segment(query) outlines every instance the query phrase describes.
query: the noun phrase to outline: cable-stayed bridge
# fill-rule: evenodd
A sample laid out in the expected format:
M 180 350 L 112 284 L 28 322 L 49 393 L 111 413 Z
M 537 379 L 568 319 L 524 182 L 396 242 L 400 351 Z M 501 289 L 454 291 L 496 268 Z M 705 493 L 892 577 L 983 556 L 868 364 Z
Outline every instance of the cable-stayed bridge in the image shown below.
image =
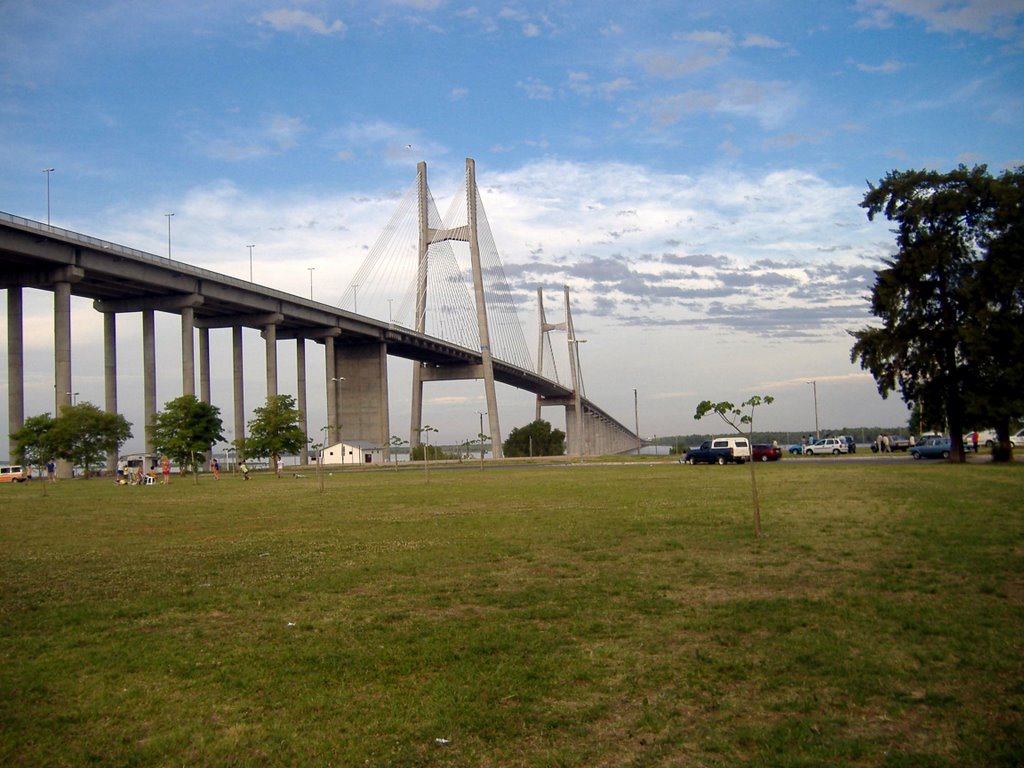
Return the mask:
M 426 185 L 426 165 L 420 162 L 416 180 L 342 298 L 349 311 L 197 267 L 5 213 L 0 213 L 0 285 L 7 293 L 8 434 L 24 424 L 23 287 L 48 290 L 54 293 L 54 408 L 72 403 L 71 295 L 93 299 L 93 308 L 103 314 L 105 410 L 117 413 L 118 388 L 116 342 L 118 317 L 138 312 L 142 321 L 144 404 L 147 452 L 153 447 L 149 426 L 156 412 L 154 312 L 169 312 L 181 315 L 182 392 L 210 402 L 210 332 L 231 329 L 234 435 L 245 435 L 244 374 L 241 328 L 259 328 L 266 343 L 266 396 L 278 394 L 277 345 L 284 341 L 296 341 L 298 408 L 305 416 L 306 384 L 305 359 L 308 340 L 324 346 L 328 442 L 338 441 L 337 425 L 345 424 L 346 438 L 374 443 L 388 450 L 391 433 L 388 405 L 387 365 L 389 355 L 414 360 L 410 444 L 421 442 L 423 387 L 428 382 L 470 378 L 484 380 L 494 455 L 501 456 L 496 381 L 536 394 L 538 418 L 543 405 L 564 407 L 570 455 L 624 452 L 637 448 L 638 437 L 585 396 L 566 289 L 564 322 L 546 322 L 541 293 L 538 365 L 534 368 L 476 186 L 473 160 L 467 160 L 465 192 L 441 219 Z M 545 359 L 554 370 L 550 333 L 565 331 L 572 381 L 564 384 L 544 374 Z

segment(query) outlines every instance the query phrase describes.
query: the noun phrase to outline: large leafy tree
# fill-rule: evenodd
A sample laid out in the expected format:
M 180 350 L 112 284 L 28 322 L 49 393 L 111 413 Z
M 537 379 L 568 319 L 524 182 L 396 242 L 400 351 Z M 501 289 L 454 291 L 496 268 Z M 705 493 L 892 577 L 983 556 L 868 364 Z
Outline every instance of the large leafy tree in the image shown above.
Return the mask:
M 271 458 L 275 473 L 280 473 L 280 463 L 282 455 L 298 453 L 307 440 L 300 426 L 302 413 L 296 408 L 295 399 L 289 395 L 278 395 L 268 398 L 265 406 L 255 409 L 255 417 L 248 425 L 249 436 L 242 441 L 240 448 L 246 457 L 257 458 Z
M 880 214 L 896 224 L 897 253 L 877 273 L 871 296 L 871 310 L 883 324 L 855 331 L 851 358 L 872 372 L 883 398 L 898 388 L 906 402 L 923 404 L 923 420 L 947 426 L 953 443 L 950 460 L 964 461 L 963 431 L 968 421 L 993 421 L 1008 450 L 1009 420 L 1022 414 L 1021 378 L 1022 308 L 1020 237 L 1021 170 L 993 179 L 984 165 L 971 169 L 961 166 L 947 174 L 931 171 L 894 171 L 869 189 L 861 204 L 871 219 Z
M 93 466 L 102 462 L 108 453 L 116 452 L 124 442 L 132 437 L 131 426 L 120 414 L 108 414 L 87 401 L 69 406 L 62 406 L 59 417 L 51 418 L 48 413 L 26 419 L 24 426 L 13 435 L 19 447 L 18 452 L 24 461 L 41 462 L 51 458 L 63 459 L 83 467 L 88 478 Z
M 523 457 L 532 455 L 537 456 L 558 456 L 565 453 L 565 433 L 558 429 L 553 429 L 551 424 L 545 420 L 537 420 L 527 425 L 513 429 L 503 443 L 503 452 L 506 457 Z
M 184 395 L 166 403 L 162 411 L 156 414 L 153 427 L 154 446 L 159 453 L 166 454 L 180 466 L 190 468 L 193 472 L 197 469 L 198 457 L 206 453 L 215 443 L 224 439 L 222 432 L 223 427 L 219 409 L 211 404 L 202 402 L 192 395 Z
M 966 397 L 966 416 L 978 426 L 995 428 L 999 442 L 993 454 L 998 461 L 1013 458 L 1009 438 L 1013 422 L 1024 416 L 1024 167 L 1005 172 L 989 183 L 985 200 L 988 216 L 981 242 L 985 254 L 968 289 L 974 299 L 972 320 L 963 329 L 967 346 L 971 350 L 972 374 Z
M 57 456 L 56 448 L 53 443 L 52 434 L 55 420 L 48 412 L 25 419 L 22 427 L 11 435 L 17 446 L 17 458 L 20 463 L 40 465 Z

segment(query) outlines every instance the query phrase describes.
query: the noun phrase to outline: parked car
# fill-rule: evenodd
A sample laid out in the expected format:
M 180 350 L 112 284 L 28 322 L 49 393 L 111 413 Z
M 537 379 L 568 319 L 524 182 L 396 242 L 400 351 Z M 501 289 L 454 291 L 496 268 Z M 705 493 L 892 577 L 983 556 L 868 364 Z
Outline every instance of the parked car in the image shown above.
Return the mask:
M 689 450 L 680 460 L 681 463 L 693 464 L 706 463 L 723 465 L 727 463 L 735 463 L 742 464 L 750 455 L 750 448 L 746 438 L 725 437 L 703 442 L 699 448 Z
M 888 435 L 888 448 L 890 452 L 902 451 L 906 453 L 911 447 L 910 437 L 895 435 Z M 871 446 L 871 450 L 877 454 L 881 449 L 876 439 Z
M 914 459 L 929 458 L 937 458 L 948 459 L 951 451 L 951 441 L 949 437 L 943 436 L 924 438 L 922 443 L 910 449 L 910 454 Z
M 804 445 L 797 443 L 789 446 L 787 449 L 788 452 L 793 455 L 800 455 L 803 453 Z
M 1012 447 L 1020 447 L 1024 446 L 1024 428 L 1015 433 L 1010 436 L 1010 442 Z
M 9 465 L 7 466 L 0 466 L 0 483 L 15 482 L 19 483 L 26 480 L 26 475 L 22 466 L 18 465 Z
M 752 449 L 753 460 L 763 462 L 780 460 L 782 456 L 782 452 L 780 447 L 776 445 L 766 444 L 753 444 Z
M 823 455 L 827 454 L 838 455 L 848 452 L 848 446 L 845 440 L 838 438 L 822 438 L 809 445 L 804 447 L 803 452 L 806 455 Z

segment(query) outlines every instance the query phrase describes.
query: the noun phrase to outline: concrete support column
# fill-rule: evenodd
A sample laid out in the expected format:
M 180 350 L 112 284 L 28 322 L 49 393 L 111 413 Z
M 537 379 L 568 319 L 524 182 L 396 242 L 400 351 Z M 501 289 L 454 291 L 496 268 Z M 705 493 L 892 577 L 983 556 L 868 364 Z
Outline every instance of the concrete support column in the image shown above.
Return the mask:
M 567 451 L 568 456 L 575 456 L 579 457 L 581 455 L 582 435 L 581 430 L 582 422 L 577 412 L 575 405 L 567 405 L 565 408 Z
M 8 388 L 8 436 L 24 427 L 24 363 L 23 340 L 23 296 L 21 287 L 7 288 L 7 319 L 8 361 L 7 366 Z M 16 460 L 18 447 L 13 438 L 9 438 L 9 458 L 12 463 Z
M 268 400 L 278 395 L 277 360 L 277 350 L 276 325 L 272 323 L 264 326 L 264 333 L 266 344 L 266 388 Z
M 114 414 L 118 413 L 117 388 L 116 322 L 116 313 L 103 313 L 104 382 L 104 411 L 109 414 Z M 109 474 L 115 473 L 117 467 L 118 451 L 114 450 L 107 454 L 106 469 Z
M 156 373 L 155 314 L 153 310 L 142 310 L 142 326 L 144 397 L 143 408 L 145 423 L 145 453 L 150 454 L 155 453 L 155 442 L 153 432 L 153 425 L 157 410 Z
M 244 375 L 243 368 L 243 357 L 242 328 L 238 326 L 233 326 L 232 331 L 233 376 L 233 395 L 234 435 L 235 441 L 242 441 L 245 437 Z
M 194 309 L 190 307 L 182 307 L 181 312 L 182 378 L 182 394 L 195 396 L 195 363 L 194 340 Z
M 387 349 L 384 343 L 368 343 L 347 346 L 339 368 L 344 374 L 343 390 L 345 395 L 343 403 L 344 415 L 344 433 L 350 441 L 357 440 L 367 441 L 386 448 L 389 440 L 388 390 L 387 381 Z
M 211 404 L 210 364 L 209 333 L 209 328 L 204 327 L 199 329 L 199 368 L 200 390 L 199 398 L 202 403 Z M 209 467 L 213 453 L 212 448 L 206 451 L 206 462 Z
M 335 442 L 342 442 L 344 434 L 352 434 L 345 431 L 347 429 L 346 420 L 348 416 L 345 396 L 346 390 L 343 369 L 343 356 L 336 351 L 333 379 L 336 406 L 334 423 L 335 427 Z
M 336 378 L 336 347 L 334 338 L 326 338 L 325 343 L 325 363 L 326 379 L 325 384 L 327 404 L 327 445 L 335 445 L 338 441 L 338 390 Z
M 62 281 L 54 283 L 54 333 L 55 367 L 56 416 L 60 415 L 61 408 L 72 404 L 71 333 L 71 283 Z M 57 462 L 57 477 L 64 479 L 72 478 L 72 465 L 63 459 Z
M 306 439 L 300 452 L 300 462 L 303 466 L 309 463 L 308 447 L 309 443 L 309 428 L 307 412 L 305 338 L 296 338 L 296 362 L 297 384 L 297 407 L 300 413 L 300 426 Z
M 200 393 L 199 397 L 200 401 L 207 404 L 211 403 L 210 343 L 210 333 L 209 328 L 204 327 L 199 329 L 199 363 Z

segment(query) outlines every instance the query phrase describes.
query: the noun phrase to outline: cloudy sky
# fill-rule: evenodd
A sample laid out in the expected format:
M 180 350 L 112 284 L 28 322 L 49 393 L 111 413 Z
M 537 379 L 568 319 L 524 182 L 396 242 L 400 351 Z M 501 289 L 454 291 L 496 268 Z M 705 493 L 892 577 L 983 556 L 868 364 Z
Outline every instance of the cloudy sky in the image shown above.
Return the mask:
M 1024 8 L 1018 0 L 886 0 L 686 2 L 387 0 L 236 0 L 148 3 L 119 0 L 0 2 L 0 211 L 46 221 L 48 167 L 51 222 L 60 226 L 166 256 L 170 211 L 174 258 L 246 279 L 252 266 L 254 281 L 306 296 L 351 309 L 354 276 L 425 159 L 440 210 L 461 192 L 465 158 L 473 156 L 486 213 L 531 346 L 536 340 L 536 290 L 543 287 L 550 320 L 560 320 L 562 285 L 570 286 L 587 394 L 628 425 L 634 419 L 634 388 L 644 436 L 696 432 L 695 403 L 769 392 L 778 400 L 758 417 L 765 428 L 800 431 L 814 428 L 813 380 L 817 382 L 820 428 L 905 423 L 907 410 L 898 397 L 879 398 L 872 380 L 849 361 L 849 331 L 871 322 L 866 301 L 874 270 L 893 247 L 886 221 L 869 223 L 858 205 L 868 185 L 893 169 L 987 164 L 993 172 L 1024 162 Z M 52 297 L 26 291 L 28 415 L 52 408 Z M 474 435 L 485 403 L 480 384 L 429 385 L 425 417 L 448 443 Z M 97 314 L 76 300 L 73 373 L 78 398 L 103 403 Z M 137 317 L 119 321 L 122 403 L 140 435 Z M 161 316 L 160 403 L 179 395 L 175 318 Z M 392 432 L 406 431 L 409 362 L 391 360 Z M 530 397 L 502 388 L 503 432 L 533 419 Z M 215 373 L 215 394 L 230 423 L 230 370 Z M 310 425 L 319 422 L 322 395 L 311 394 Z M 259 381 L 252 382 L 246 404 L 259 403 Z M 292 380 L 283 352 L 281 390 Z

